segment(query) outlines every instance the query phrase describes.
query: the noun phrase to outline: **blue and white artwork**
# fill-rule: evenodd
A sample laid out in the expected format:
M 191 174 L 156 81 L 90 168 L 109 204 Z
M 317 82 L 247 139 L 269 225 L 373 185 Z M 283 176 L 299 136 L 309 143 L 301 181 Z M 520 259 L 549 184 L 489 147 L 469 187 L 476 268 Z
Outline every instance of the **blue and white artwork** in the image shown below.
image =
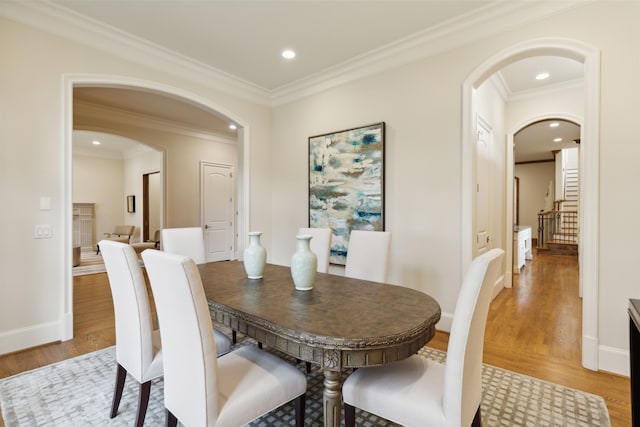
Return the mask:
M 385 126 L 382 122 L 372 125 L 309 138 L 309 225 L 313 228 L 331 228 L 333 235 L 330 258 L 330 263 L 345 265 L 350 231 L 359 230 L 384 231 L 384 144 Z

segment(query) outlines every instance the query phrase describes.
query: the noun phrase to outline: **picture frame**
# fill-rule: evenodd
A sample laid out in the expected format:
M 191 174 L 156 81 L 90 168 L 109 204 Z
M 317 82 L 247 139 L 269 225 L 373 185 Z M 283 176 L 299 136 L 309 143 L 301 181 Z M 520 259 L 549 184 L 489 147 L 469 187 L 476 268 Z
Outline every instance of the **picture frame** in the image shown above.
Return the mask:
M 384 196 L 385 122 L 373 124 L 309 137 L 308 142 L 309 166 L 309 188 L 308 207 L 310 228 L 330 228 L 333 234 L 330 255 L 330 264 L 345 265 L 350 232 L 356 230 L 384 231 Z
M 130 213 L 135 213 L 135 195 L 128 195 L 127 198 L 127 212 Z

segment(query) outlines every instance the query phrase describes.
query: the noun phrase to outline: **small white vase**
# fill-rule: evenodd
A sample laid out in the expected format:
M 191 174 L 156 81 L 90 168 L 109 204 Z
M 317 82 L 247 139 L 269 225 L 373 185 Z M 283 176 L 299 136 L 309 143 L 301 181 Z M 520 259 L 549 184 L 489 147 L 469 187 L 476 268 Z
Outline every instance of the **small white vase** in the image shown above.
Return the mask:
M 296 290 L 306 291 L 312 289 L 317 271 L 317 257 L 315 253 L 311 251 L 310 246 L 311 235 L 296 235 L 297 243 L 297 250 L 293 255 L 291 259 L 291 272 Z
M 260 240 L 261 232 L 249 232 L 249 244 L 244 251 L 244 267 L 249 279 L 258 279 L 262 278 L 266 262 L 266 249 L 261 245 Z

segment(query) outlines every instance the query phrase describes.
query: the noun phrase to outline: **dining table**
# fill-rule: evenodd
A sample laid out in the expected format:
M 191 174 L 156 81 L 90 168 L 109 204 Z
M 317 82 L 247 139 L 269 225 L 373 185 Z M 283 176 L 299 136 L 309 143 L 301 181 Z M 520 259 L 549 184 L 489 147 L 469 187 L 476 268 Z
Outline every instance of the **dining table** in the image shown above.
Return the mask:
M 440 320 L 441 310 L 436 300 L 423 292 L 406 287 L 351 278 L 335 274 L 317 273 L 312 290 L 304 291 L 296 290 L 289 267 L 267 263 L 261 279 L 248 279 L 242 261 L 207 262 L 198 266 L 213 321 L 300 360 L 319 365 L 324 375 L 323 406 L 324 426 L 339 427 L 342 416 L 342 394 L 341 373 L 351 369 L 382 365 L 404 359 L 418 352 L 435 334 L 435 325 Z

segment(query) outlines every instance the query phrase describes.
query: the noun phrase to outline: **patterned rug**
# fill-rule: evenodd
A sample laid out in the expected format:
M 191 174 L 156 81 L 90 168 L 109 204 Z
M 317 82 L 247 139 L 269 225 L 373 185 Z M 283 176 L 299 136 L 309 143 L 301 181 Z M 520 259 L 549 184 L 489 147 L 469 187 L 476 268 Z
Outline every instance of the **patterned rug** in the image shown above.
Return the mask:
M 72 268 L 72 276 L 78 276 L 106 272 L 106 270 L 101 254 L 96 254 L 95 250 L 87 249 L 82 249 L 80 259 L 80 264 L 77 266 Z
M 134 423 L 137 404 L 137 384 L 128 376 L 118 414 L 113 420 L 108 417 L 113 391 L 115 347 L 105 349 L 0 380 L 0 408 L 6 427 L 33 426 L 129 426 Z M 604 400 L 600 397 L 487 365 L 483 367 L 483 398 L 481 406 L 483 426 L 610 426 L 609 416 Z M 307 426 L 322 426 L 323 413 L 322 398 L 323 374 L 315 365 L 311 373 L 307 374 L 308 386 L 305 421 Z M 152 384 L 149 406 L 145 420 L 145 426 L 164 426 L 163 383 L 160 378 Z M 251 423 L 250 427 L 259 427 L 294 425 L 294 403 L 290 403 Z M 370 427 L 397 426 L 392 423 L 360 410 L 356 414 L 356 425 Z M 447 354 L 427 347 L 419 351 L 421 356 L 443 361 Z M 253 344 L 249 339 L 237 345 Z M 304 373 L 304 364 L 299 362 L 298 366 Z M 292 358 L 279 354 L 294 363 Z

